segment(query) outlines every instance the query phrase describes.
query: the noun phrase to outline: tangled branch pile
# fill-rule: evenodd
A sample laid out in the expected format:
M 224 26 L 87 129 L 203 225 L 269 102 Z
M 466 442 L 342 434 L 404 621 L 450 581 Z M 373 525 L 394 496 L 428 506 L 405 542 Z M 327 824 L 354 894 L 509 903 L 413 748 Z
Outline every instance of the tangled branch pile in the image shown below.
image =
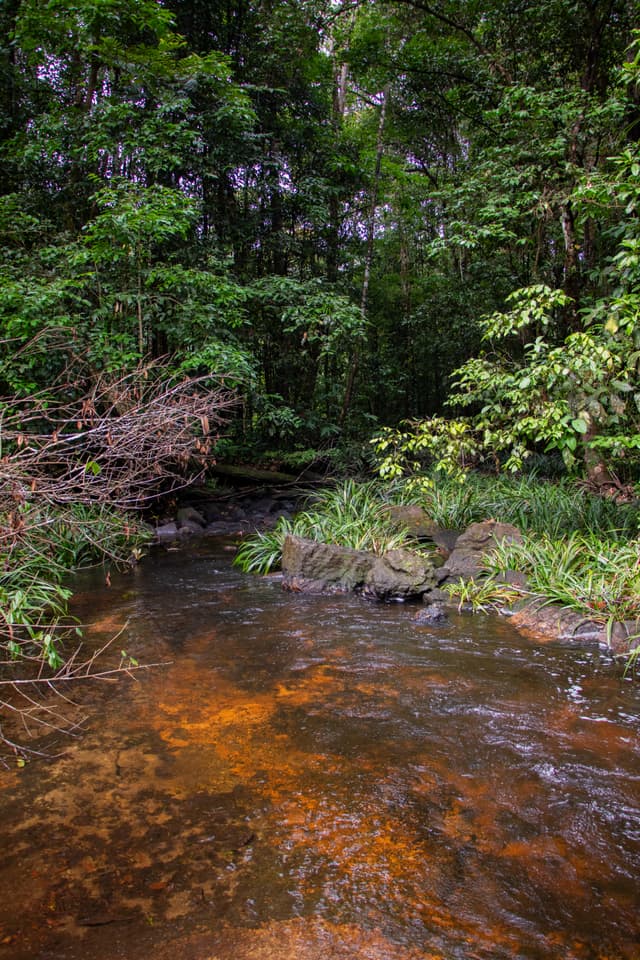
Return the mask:
M 220 428 L 236 403 L 233 394 L 207 377 L 172 379 L 161 364 L 146 364 L 120 377 L 88 376 L 87 367 L 73 357 L 56 383 L 38 395 L 0 399 L 0 707 L 6 715 L 18 717 L 28 735 L 58 730 L 71 731 L 73 711 L 61 711 L 39 695 L 41 690 L 52 691 L 67 704 L 63 690 L 71 679 L 107 676 L 132 669 L 131 663 L 96 668 L 96 655 L 81 656 L 78 641 L 70 653 L 62 653 L 72 634 L 68 612 L 69 591 L 64 580 L 71 570 L 108 558 L 117 564 L 126 563 L 148 538 L 148 532 L 131 511 L 139 511 L 156 498 L 194 482 L 211 465 Z M 13 748 L 16 744 L 0 726 L 0 741 Z M 21 754 L 29 752 L 21 743 Z
M 139 509 L 162 493 L 190 484 L 212 463 L 212 453 L 222 423 L 235 403 L 234 395 L 221 386 L 211 388 L 209 378 L 191 378 L 177 381 L 163 379 L 161 367 L 148 365 L 113 381 L 101 377 L 87 394 L 68 400 L 59 388 L 28 399 L 0 401 L 3 449 L 8 451 L 0 461 L 0 476 L 5 496 L 18 503 L 33 498 L 55 504 L 73 503 L 106 504 L 123 509 Z

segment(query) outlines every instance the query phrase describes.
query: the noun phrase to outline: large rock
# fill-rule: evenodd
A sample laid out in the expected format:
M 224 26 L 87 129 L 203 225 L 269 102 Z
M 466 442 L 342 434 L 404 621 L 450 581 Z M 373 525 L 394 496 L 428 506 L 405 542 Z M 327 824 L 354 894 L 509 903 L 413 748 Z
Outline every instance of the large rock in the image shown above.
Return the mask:
M 510 622 L 522 633 L 534 639 L 546 641 L 550 640 L 596 642 L 616 655 L 626 655 L 636 644 L 636 639 L 640 634 L 640 620 L 616 622 L 609 627 L 601 622 L 590 619 L 573 610 L 554 604 L 549 604 L 542 600 L 535 599 L 531 601 L 523 601 L 510 610 L 504 611 L 510 618 Z
M 429 561 L 409 551 L 399 549 L 390 551 L 380 557 L 370 553 L 318 542 L 289 535 L 284 540 L 282 557 L 283 585 L 285 589 L 315 593 L 359 592 L 368 597 L 383 600 L 419 598 L 436 586 L 440 575 Z
M 413 621 L 422 626 L 430 626 L 436 624 L 442 624 L 448 621 L 448 617 L 444 603 L 437 601 L 424 606 L 413 616 Z
M 297 590 L 305 592 L 349 592 L 363 588 L 369 571 L 376 558 L 373 554 L 310 540 L 291 535 L 286 535 L 283 545 L 281 566 L 284 575 L 283 586 L 287 589 Z
M 473 579 L 482 573 L 481 561 L 483 557 L 492 551 L 502 541 L 521 543 L 522 537 L 519 530 L 513 525 L 492 520 L 471 524 L 465 532 L 458 537 L 453 550 L 442 568 L 447 575 L 449 579 Z
M 445 529 L 440 527 L 433 521 L 422 507 L 416 504 L 408 504 L 406 505 L 389 505 L 387 509 L 390 516 L 400 527 L 404 527 L 411 536 L 421 540 L 429 540 L 435 543 L 440 549 L 442 555 L 448 556 L 462 531 Z
M 363 592 L 368 596 L 383 600 L 400 599 L 412 599 L 420 597 L 437 586 L 439 579 L 434 566 L 422 556 L 413 552 L 397 548 L 389 551 L 376 559 L 368 572 Z
M 400 527 L 404 527 L 410 535 L 419 538 L 433 538 L 434 533 L 437 533 L 438 528 L 434 521 L 431 519 L 423 508 L 416 504 L 400 504 L 398 505 L 390 504 L 387 508 L 388 513 L 392 518 Z
M 176 515 L 176 520 L 180 526 L 187 523 L 194 523 L 202 528 L 206 525 L 206 521 L 202 514 L 192 506 L 186 506 L 178 509 Z

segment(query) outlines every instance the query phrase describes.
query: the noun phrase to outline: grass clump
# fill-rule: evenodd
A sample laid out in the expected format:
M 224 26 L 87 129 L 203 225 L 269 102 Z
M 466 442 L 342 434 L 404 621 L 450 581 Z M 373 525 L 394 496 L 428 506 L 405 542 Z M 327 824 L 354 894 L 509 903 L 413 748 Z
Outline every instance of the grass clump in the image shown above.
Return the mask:
M 380 554 L 397 547 L 418 546 L 403 527 L 390 516 L 387 502 L 382 495 L 382 489 L 377 482 L 361 483 L 351 480 L 347 480 L 312 497 L 306 508 L 292 520 L 281 518 L 273 530 L 259 533 L 243 541 L 233 562 L 246 572 L 266 573 L 279 566 L 283 542 L 287 534 L 322 542 Z
M 619 504 L 614 500 L 589 492 L 567 479 L 555 482 L 541 480 L 534 477 L 496 477 L 469 473 L 464 480 L 438 475 L 398 482 L 390 488 L 389 495 L 395 502 L 419 504 L 437 525 L 450 529 L 463 529 L 472 523 L 492 518 L 514 524 L 522 531 L 560 538 L 576 532 L 593 533 L 604 539 L 621 539 L 635 536 L 640 528 L 640 506 L 637 502 Z
M 449 595 L 450 599 L 457 601 L 459 611 L 466 608 L 470 609 L 474 612 L 485 612 L 491 610 L 497 610 L 506 605 L 513 603 L 522 596 L 522 590 L 493 578 L 453 582 L 444 585 L 443 589 Z
M 566 538 L 559 539 L 548 536 L 528 536 L 522 544 L 503 543 L 484 559 L 484 568 L 491 578 L 501 578 L 507 570 L 515 570 L 527 576 L 530 594 L 548 603 L 557 603 L 598 622 L 606 623 L 633 620 L 640 617 L 640 544 L 637 539 L 626 542 L 607 541 L 593 535 L 575 532 Z

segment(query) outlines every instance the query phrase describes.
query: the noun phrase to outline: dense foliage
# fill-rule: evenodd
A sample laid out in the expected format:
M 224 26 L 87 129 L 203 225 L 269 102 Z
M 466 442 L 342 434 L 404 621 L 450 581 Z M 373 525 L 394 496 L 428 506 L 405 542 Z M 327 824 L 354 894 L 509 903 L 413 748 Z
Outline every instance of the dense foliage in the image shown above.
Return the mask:
M 245 456 L 267 451 L 306 462 L 377 434 L 384 472 L 392 477 L 434 460 L 453 474 L 471 463 L 518 470 L 533 453 L 559 452 L 565 467 L 602 486 L 635 478 L 640 447 L 640 229 L 640 53 L 634 0 L 548 0 L 534 4 L 488 0 L 160 0 L 5 0 L 0 9 L 0 433 L 2 558 L 6 569 L 37 511 L 65 511 L 73 501 L 98 512 L 113 503 L 134 508 L 198 473 L 214 455 Z M 153 442 L 177 427 L 183 402 L 190 410 L 177 451 L 165 446 L 153 471 Z M 12 640 L 15 598 L 4 601 L 3 619 Z
M 442 413 L 446 402 L 469 408 L 485 447 L 515 465 L 532 446 L 559 447 L 570 467 L 589 450 L 600 460 L 635 451 L 637 444 L 635 373 L 638 260 L 638 54 L 633 44 L 634 4 L 625 0 L 553 0 L 533 5 L 458 0 L 339 3 L 327 1 L 199 3 L 195 0 L 79 0 L 75 4 L 11 0 L 0 11 L 0 242 L 3 254 L 0 284 L 4 393 L 29 393 L 57 376 L 72 351 L 85 357 L 94 372 L 129 369 L 143 358 L 166 356 L 184 373 L 214 372 L 242 390 L 231 448 L 328 446 L 380 424 Z M 46 336 L 27 358 L 15 349 L 54 327 L 63 333 L 54 349 Z

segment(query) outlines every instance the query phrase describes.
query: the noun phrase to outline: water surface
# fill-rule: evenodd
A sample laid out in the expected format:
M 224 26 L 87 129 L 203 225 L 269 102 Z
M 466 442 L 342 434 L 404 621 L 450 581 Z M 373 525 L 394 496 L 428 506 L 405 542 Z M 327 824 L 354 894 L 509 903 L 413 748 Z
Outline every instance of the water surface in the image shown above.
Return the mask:
M 619 667 L 595 648 L 529 642 L 498 617 L 454 615 L 446 625 L 417 626 L 409 605 L 373 605 L 359 599 L 284 594 L 277 579 L 248 577 L 231 568 L 231 554 L 221 541 L 180 552 L 159 553 L 130 575 L 114 578 L 110 590 L 87 577 L 77 608 L 95 644 L 128 624 L 117 643 L 139 660 L 172 663 L 90 694 L 98 698 L 84 735 L 64 744 L 64 758 L 0 774 L 3 845 L 0 867 L 0 958 L 87 960 L 289 960 L 503 960 L 639 960 L 640 815 L 639 686 L 622 679 Z

